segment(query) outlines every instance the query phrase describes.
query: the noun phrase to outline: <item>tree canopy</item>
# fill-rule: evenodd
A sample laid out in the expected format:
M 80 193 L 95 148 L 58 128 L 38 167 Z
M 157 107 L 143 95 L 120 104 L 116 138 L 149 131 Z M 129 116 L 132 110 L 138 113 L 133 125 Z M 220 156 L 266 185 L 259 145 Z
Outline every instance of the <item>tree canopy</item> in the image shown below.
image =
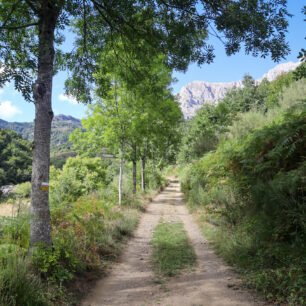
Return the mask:
M 110 1 L 90 0 L 45 1 L 27 0 L 21 2 L 17 0 L 1 1 L 0 10 L 0 33 L 1 49 L 0 54 L 2 70 L 0 77 L 0 85 L 13 79 L 17 90 L 21 91 L 28 102 L 32 100 L 33 73 L 37 74 L 38 69 L 39 43 L 39 30 L 43 16 L 51 9 L 54 14 L 54 26 L 55 32 L 54 41 L 56 45 L 54 65 L 54 71 L 63 68 L 71 69 L 73 78 L 67 81 L 67 88 L 81 100 L 89 101 L 90 97 L 90 89 L 87 82 L 95 82 L 91 72 L 97 68 L 96 64 L 99 51 L 104 49 L 110 42 L 119 37 L 123 38 L 124 43 L 144 60 L 150 48 L 166 54 L 165 61 L 171 67 L 180 70 L 185 70 L 190 62 L 196 62 L 200 64 L 212 62 L 214 57 L 214 47 L 207 42 L 212 35 L 218 37 L 223 43 L 228 55 L 236 53 L 244 46 L 246 53 L 255 56 L 271 56 L 275 61 L 283 58 L 289 51 L 288 45 L 285 40 L 285 35 L 288 24 L 287 19 L 286 0 L 260 1 L 247 1 L 243 0 L 235 1 L 197 0 L 161 1 L 129 1 L 121 0 L 114 3 Z M 71 52 L 64 55 L 59 48 L 64 39 L 62 32 L 64 28 L 71 25 L 76 35 L 76 48 Z

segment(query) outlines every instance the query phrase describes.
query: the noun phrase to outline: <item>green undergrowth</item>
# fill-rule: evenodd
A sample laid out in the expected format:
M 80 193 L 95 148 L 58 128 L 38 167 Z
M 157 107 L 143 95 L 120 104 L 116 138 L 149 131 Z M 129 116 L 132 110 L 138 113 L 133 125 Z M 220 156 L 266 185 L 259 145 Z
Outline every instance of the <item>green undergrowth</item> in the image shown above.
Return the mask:
M 289 305 L 305 305 L 305 287 L 306 283 L 305 272 L 305 250 L 293 249 L 291 244 L 262 241 L 258 239 L 248 224 L 232 227 L 227 226 L 219 219 L 220 224 L 216 225 L 211 222 L 212 217 L 207 214 L 200 216 L 199 221 L 203 234 L 213 245 L 217 254 L 221 256 L 228 264 L 234 265 L 239 273 L 241 273 L 245 287 L 254 289 L 259 292 L 262 292 L 269 301 Z
M 4 261 L 2 259 L 0 266 L 1 271 L 0 276 L 0 305 L 3 306 L 24 305 L 28 306 L 35 305 L 46 305 L 44 290 L 42 283 L 39 277 L 35 275 L 29 273 L 29 263 L 26 259 L 25 256 L 17 253 L 13 255 L 13 254 Z M 2 252 L 3 255 L 3 249 Z
M 157 176 L 148 185 L 155 185 L 145 193 L 140 193 L 133 195 L 129 176 L 124 176 L 123 197 L 122 204 L 118 205 L 117 173 L 111 167 L 97 159 L 82 159 L 78 158 L 69 159 L 62 170 L 51 169 L 50 204 L 53 248 L 38 244 L 32 251 L 32 256 L 28 254 L 30 231 L 30 218 L 28 209 L 23 210 L 17 209 L 15 214 L 11 217 L 0 217 L 0 305 L 77 305 L 79 297 L 83 297 L 89 285 L 83 287 L 79 285 L 86 283 L 104 273 L 107 267 L 117 260 L 126 241 L 132 234 L 137 225 L 140 214 L 145 209 L 145 205 L 160 189 L 166 180 Z M 18 192 L 9 200 L 17 203 L 21 200 L 26 200 L 29 195 L 29 184 L 19 186 Z
M 120 207 L 112 203 L 105 202 L 105 198 L 95 194 L 80 198 L 75 202 L 57 209 L 52 215 L 52 228 L 53 248 L 48 248 L 44 246 L 37 246 L 31 257 L 26 256 L 29 242 L 29 215 L 23 215 L 13 218 L 2 218 L 0 236 L 1 240 L 0 257 L 0 305 L 52 305 L 57 304 L 69 305 L 73 302 L 73 298 L 67 298 L 69 295 L 66 289 L 67 285 L 74 290 L 73 283 L 75 277 L 96 270 L 103 271 L 111 262 L 116 261 L 127 238 L 130 237 L 137 224 L 140 213 L 140 203 L 135 207 L 127 205 Z M 11 264 L 14 259 L 16 264 Z
M 306 102 L 305 98 L 306 82 L 304 78 L 288 87 L 278 98 L 278 104 L 265 112 L 254 109 L 237 115 L 235 120 L 227 129 L 214 151 L 207 152 L 199 159 L 179 169 L 181 184 L 189 207 L 197 216 L 206 216 L 199 218 L 206 234 L 218 252 L 228 263 L 235 265 L 244 276 L 246 285 L 261 292 L 271 301 L 288 305 L 306 305 L 306 204 L 305 200 L 306 187 Z
M 153 265 L 156 272 L 158 276 L 174 276 L 180 273 L 182 270 L 190 268 L 195 264 L 196 260 L 195 252 L 190 244 L 188 239 L 187 234 L 181 221 L 176 223 L 160 223 L 155 229 L 153 236 L 152 247 L 153 245 Z

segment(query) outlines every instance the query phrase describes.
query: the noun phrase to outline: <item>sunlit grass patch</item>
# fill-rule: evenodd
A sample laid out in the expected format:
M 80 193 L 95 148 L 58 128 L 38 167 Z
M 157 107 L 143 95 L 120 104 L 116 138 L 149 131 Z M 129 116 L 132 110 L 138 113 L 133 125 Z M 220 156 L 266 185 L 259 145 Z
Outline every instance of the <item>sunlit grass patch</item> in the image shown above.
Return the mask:
M 187 234 L 181 222 L 175 223 L 160 223 L 155 229 L 153 236 L 152 247 L 153 245 L 153 263 L 155 270 L 158 275 L 165 276 L 173 276 L 178 274 L 184 269 L 192 267 L 196 261 L 196 256 L 194 251 L 188 240 Z

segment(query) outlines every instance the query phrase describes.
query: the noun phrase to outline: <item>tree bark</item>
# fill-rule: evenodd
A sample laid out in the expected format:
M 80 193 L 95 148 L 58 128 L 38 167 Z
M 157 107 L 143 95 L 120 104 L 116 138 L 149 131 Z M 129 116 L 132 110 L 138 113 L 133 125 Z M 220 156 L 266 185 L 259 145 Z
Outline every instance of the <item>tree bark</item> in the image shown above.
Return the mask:
M 118 188 L 119 194 L 119 205 L 121 205 L 122 201 L 122 184 L 123 168 L 123 141 L 121 141 L 120 154 L 120 162 L 119 179 L 119 184 Z
M 141 170 L 142 186 L 141 184 L 142 188 L 142 191 L 145 191 L 146 187 L 145 173 L 146 159 L 146 153 L 141 159 Z
M 52 104 L 51 106 L 52 90 L 53 67 L 54 57 L 54 34 L 58 13 L 56 8 L 50 2 L 43 4 L 39 16 L 39 38 L 38 71 L 38 76 L 33 88 L 33 92 L 35 108 L 34 139 L 34 147 L 32 169 L 32 177 L 31 181 L 32 185 L 31 196 L 31 218 L 30 241 L 30 250 L 38 244 L 44 244 L 48 246 L 52 246 L 50 217 L 49 200 L 49 192 L 48 188 L 49 180 L 50 148 L 50 143 L 51 125 L 53 117 Z
M 153 174 L 155 177 L 156 169 L 156 165 L 155 161 L 154 150 L 152 152 L 153 169 Z
M 137 161 L 136 157 L 137 159 L 136 152 L 137 154 L 136 149 L 137 151 L 136 144 L 133 148 L 133 161 L 132 159 L 133 167 L 133 194 L 136 194 L 137 184 Z
M 142 188 L 142 191 L 145 191 L 146 187 L 145 169 L 146 164 L 146 160 L 148 145 L 148 141 L 146 138 L 146 143 L 144 149 L 143 154 L 141 158 L 141 170 L 142 186 L 141 184 Z

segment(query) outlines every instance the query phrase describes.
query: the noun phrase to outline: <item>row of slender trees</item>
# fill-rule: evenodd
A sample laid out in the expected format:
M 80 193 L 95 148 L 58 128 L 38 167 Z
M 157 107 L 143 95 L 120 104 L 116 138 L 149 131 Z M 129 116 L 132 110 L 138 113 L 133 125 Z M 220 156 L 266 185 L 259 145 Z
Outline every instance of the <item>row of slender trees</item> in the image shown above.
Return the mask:
M 123 43 L 119 41 L 106 55 L 104 51 L 104 58 L 108 64 L 102 66 L 95 75 L 98 84 L 102 84 L 96 89 L 97 102 L 89 108 L 90 112 L 87 119 L 82 120 L 83 130 L 77 129 L 70 138 L 79 154 L 91 154 L 96 155 L 105 148 L 111 153 L 119 157 L 120 162 L 119 181 L 119 205 L 122 200 L 122 186 L 123 164 L 125 160 L 131 161 L 133 165 L 133 192 L 136 193 L 137 160 L 141 160 L 141 188 L 144 192 L 146 185 L 146 161 L 149 156 L 153 162 L 153 171 L 155 171 L 156 160 L 162 159 L 170 147 L 178 143 L 177 126 L 182 116 L 181 111 L 171 92 L 170 86 L 172 81 L 171 70 L 165 66 L 164 55 L 153 52 L 148 63 L 144 66 L 137 62 L 129 50 L 125 49 Z M 107 81 L 108 85 L 107 91 L 103 86 Z M 128 65 L 130 61 L 134 62 L 132 67 Z

